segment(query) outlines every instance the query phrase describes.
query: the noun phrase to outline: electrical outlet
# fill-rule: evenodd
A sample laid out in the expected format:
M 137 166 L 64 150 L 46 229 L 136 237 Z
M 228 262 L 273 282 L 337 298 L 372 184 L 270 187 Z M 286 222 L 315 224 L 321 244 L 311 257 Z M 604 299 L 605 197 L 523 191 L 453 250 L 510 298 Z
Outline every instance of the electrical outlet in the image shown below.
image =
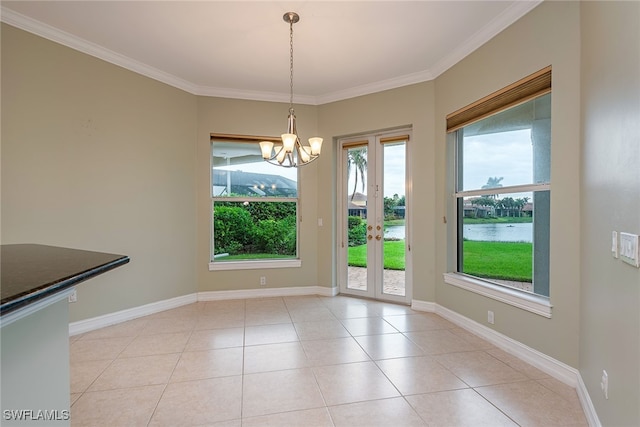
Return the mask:
M 608 400 L 608 384 L 609 386 L 608 379 L 608 375 L 605 369 L 602 372 L 601 384 L 601 388 L 604 394 L 606 400 L 607 398 Z
M 68 296 L 68 302 L 71 303 L 77 302 L 77 292 L 74 288 L 73 293 Z
M 266 276 L 261 276 L 260 279 L 260 285 L 262 286 L 266 286 Z
M 495 319 L 494 318 L 494 312 L 492 311 L 488 311 L 488 315 L 487 320 L 489 324 L 494 324 Z

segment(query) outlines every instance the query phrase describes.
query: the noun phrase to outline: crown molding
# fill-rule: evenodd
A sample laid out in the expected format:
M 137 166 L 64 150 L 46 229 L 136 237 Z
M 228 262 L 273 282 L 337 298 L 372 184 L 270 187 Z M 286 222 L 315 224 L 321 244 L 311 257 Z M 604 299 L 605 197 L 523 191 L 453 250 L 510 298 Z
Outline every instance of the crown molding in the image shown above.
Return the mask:
M 543 0 L 533 0 L 531 1 L 517 1 L 495 17 L 490 23 L 482 28 L 458 47 L 433 66 L 431 70 L 434 78 L 436 78 L 497 35 L 543 2 Z
M 197 88 L 196 95 L 247 100 L 274 102 L 289 103 L 291 94 L 287 93 L 252 91 L 238 89 L 201 86 Z M 318 105 L 316 96 L 294 94 L 293 102 L 295 104 Z
M 317 105 L 320 105 L 352 98 L 397 88 L 426 81 L 433 80 L 434 77 L 430 70 L 427 70 L 405 75 L 395 78 L 380 81 L 326 94 L 317 97 Z
M 0 7 L 0 16 L 2 22 L 34 34 L 57 43 L 137 73 L 193 94 L 197 94 L 198 86 L 179 78 L 138 61 L 110 50 L 39 21 L 13 11 L 5 7 Z
M 285 93 L 265 92 L 228 88 L 200 86 L 110 50 L 61 30 L 13 11 L 0 5 L 0 21 L 89 55 L 195 95 L 272 102 L 289 102 L 289 94 Z M 433 80 L 540 4 L 544 0 L 533 0 L 531 1 L 517 1 L 496 17 L 488 24 L 430 69 L 393 78 L 354 87 L 317 96 L 303 95 L 296 95 L 294 99 L 296 104 L 321 105 L 423 82 Z

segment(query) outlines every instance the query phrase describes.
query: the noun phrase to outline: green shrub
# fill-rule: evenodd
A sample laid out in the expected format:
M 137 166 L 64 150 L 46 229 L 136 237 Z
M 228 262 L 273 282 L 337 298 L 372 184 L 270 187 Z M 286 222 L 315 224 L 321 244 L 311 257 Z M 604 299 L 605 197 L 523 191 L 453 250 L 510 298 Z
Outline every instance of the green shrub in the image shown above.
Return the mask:
M 359 225 L 363 222 L 362 218 L 358 216 L 349 216 L 348 219 L 348 228 L 350 229 L 355 227 Z
M 280 220 L 268 219 L 260 220 L 255 228 L 255 237 L 254 242 L 260 252 L 282 255 L 295 255 L 296 251 L 296 215 L 291 215 Z
M 361 217 L 355 216 L 348 216 L 348 246 L 352 247 L 361 245 L 366 243 L 366 221 L 363 221 Z
M 253 233 L 254 225 L 249 212 L 241 207 L 219 206 L 216 205 L 214 209 L 214 254 L 226 253 L 235 254 L 242 250 L 246 244 L 248 244 Z
M 290 216 L 296 216 L 296 203 L 294 202 L 275 203 L 263 202 L 252 202 L 245 205 L 245 209 L 249 211 L 253 220 L 256 225 L 259 221 L 271 219 L 280 220 Z

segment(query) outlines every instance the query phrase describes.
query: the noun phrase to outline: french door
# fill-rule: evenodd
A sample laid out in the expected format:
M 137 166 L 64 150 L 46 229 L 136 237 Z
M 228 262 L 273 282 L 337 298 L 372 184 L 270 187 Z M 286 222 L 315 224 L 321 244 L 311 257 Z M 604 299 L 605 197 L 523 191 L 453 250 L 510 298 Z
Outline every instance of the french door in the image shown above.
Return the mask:
M 411 263 L 410 250 L 410 187 L 408 156 L 410 134 L 408 130 L 374 134 L 340 140 L 339 199 L 339 283 L 341 293 L 410 304 L 412 291 L 409 271 Z

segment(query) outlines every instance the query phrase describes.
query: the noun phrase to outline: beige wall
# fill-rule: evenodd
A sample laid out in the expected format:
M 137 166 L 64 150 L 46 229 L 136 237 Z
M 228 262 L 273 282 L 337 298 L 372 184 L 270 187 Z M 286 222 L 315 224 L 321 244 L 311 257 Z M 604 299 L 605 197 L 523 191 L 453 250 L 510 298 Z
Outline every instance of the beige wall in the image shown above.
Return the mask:
M 70 305 L 70 320 L 74 321 L 195 292 L 195 185 L 196 97 L 102 61 L 3 24 L 2 31 L 2 244 L 29 242 L 124 254 L 131 256 L 130 264 L 78 285 L 78 302 Z
M 552 64 L 552 132 L 550 278 L 550 293 L 553 310 L 552 318 L 548 319 L 444 283 L 442 276 L 447 267 L 445 252 L 449 244 L 444 227 L 439 227 L 437 236 L 438 248 L 436 302 L 448 308 L 574 367 L 578 366 L 579 301 L 580 295 L 580 235 L 579 188 L 580 98 L 579 88 L 580 70 L 580 4 L 576 2 L 545 2 L 436 79 L 436 147 L 437 211 L 444 211 L 449 200 L 446 188 L 445 116 L 450 113 L 505 86 L 547 66 Z M 487 310 L 495 312 L 495 325 L 487 325 Z
M 237 100 L 211 97 L 199 97 L 198 102 L 197 185 L 198 236 L 197 243 L 197 265 L 198 291 L 241 290 L 259 288 L 259 278 L 264 275 L 267 280 L 267 288 L 279 287 L 310 286 L 319 285 L 317 271 L 317 253 L 324 249 L 317 246 L 318 225 L 317 216 L 318 193 L 317 188 L 317 171 L 322 165 L 320 160 L 299 169 L 299 183 L 301 191 L 300 205 L 302 220 L 300 224 L 300 244 L 299 253 L 302 263 L 302 267 L 263 270 L 209 271 L 211 219 L 210 154 L 210 133 L 237 134 L 263 136 L 278 136 L 286 130 L 288 110 L 288 104 Z M 297 126 L 301 139 L 305 140 L 317 134 L 317 108 L 312 106 L 296 105 Z
M 640 234 L 640 2 L 584 2 L 581 7 L 582 41 L 582 132 L 583 136 L 581 194 L 582 230 L 582 285 L 580 339 L 580 371 L 602 424 L 609 426 L 640 426 L 640 270 L 611 257 L 611 231 Z M 609 378 L 609 400 L 605 399 L 599 387 L 603 369 L 607 371 Z
M 71 306 L 71 321 L 79 320 L 199 291 L 257 289 L 259 276 L 267 274 L 269 287 L 308 286 L 335 286 L 336 138 L 343 136 L 409 125 L 413 127 L 412 152 L 414 213 L 420 213 L 413 222 L 414 299 L 438 303 L 485 325 L 487 309 L 495 312 L 495 330 L 579 369 L 605 425 L 637 424 L 640 380 L 637 363 L 640 356 L 639 271 L 609 257 L 611 230 L 639 232 L 638 167 L 632 175 L 621 173 L 619 164 L 638 165 L 638 92 L 638 3 L 545 2 L 435 80 L 317 107 L 296 106 L 300 131 L 325 137 L 322 158 L 301 170 L 302 200 L 302 268 L 259 271 L 209 272 L 210 201 L 209 186 L 209 133 L 279 135 L 285 126 L 287 105 L 193 96 L 3 24 L 2 29 L 2 243 L 33 242 L 128 254 L 132 263 L 79 286 L 79 302 Z M 445 115 L 548 65 L 553 65 L 552 137 L 551 282 L 552 319 L 547 319 L 445 284 L 441 275 L 447 271 L 447 252 L 450 247 L 442 217 L 447 213 Z M 610 371 L 611 395 L 607 402 L 599 397 L 599 381 L 602 368 Z

